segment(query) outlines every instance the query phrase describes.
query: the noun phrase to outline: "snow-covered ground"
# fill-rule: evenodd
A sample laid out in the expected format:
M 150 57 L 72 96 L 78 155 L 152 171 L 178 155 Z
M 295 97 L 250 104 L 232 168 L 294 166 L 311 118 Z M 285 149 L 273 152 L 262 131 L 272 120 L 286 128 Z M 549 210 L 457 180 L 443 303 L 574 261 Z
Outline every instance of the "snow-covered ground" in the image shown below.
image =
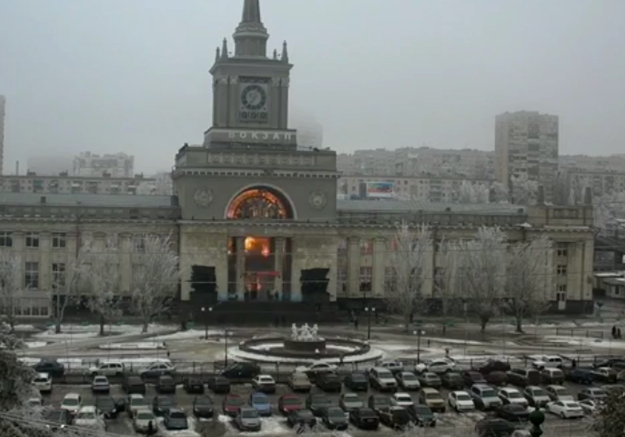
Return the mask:
M 65 324 L 61 326 L 61 333 L 56 334 L 54 326 L 49 327 L 47 330 L 33 335 L 32 338 L 49 342 L 67 342 L 71 343 L 77 341 L 98 337 L 100 330 L 100 325 L 85 325 Z M 132 335 L 137 335 L 142 334 L 142 325 L 130 325 L 122 324 L 120 325 L 109 325 L 105 326 L 105 333 L 107 337 L 113 336 Z M 160 332 L 171 330 L 173 326 L 168 326 L 156 324 L 151 324 L 148 328 L 148 333 L 153 333 L 157 334 Z
M 605 339 L 601 339 L 586 337 L 553 336 L 546 336 L 542 338 L 544 341 L 556 344 L 561 344 L 580 347 L 587 347 L 613 349 L 625 349 L 625 340 L 614 340 L 609 338 Z
M 239 347 L 231 347 L 228 352 L 230 356 L 243 360 L 248 360 L 263 363 L 290 363 L 294 364 L 305 363 L 311 363 L 318 360 L 314 358 L 309 359 L 297 358 L 287 358 L 267 356 L 260 354 L 256 354 L 240 350 Z M 345 356 L 343 362 L 348 363 L 354 363 L 374 361 L 383 358 L 384 354 L 381 350 L 372 347 L 369 352 L 361 355 L 351 356 Z M 333 363 L 340 363 L 340 358 L 330 358 L 323 361 Z
M 170 362 L 170 360 L 166 358 L 149 357 L 133 358 L 120 358 L 122 359 L 102 357 L 101 361 L 113 360 L 122 362 L 127 368 L 134 369 L 138 369 L 143 368 L 152 363 L 157 361 Z M 57 361 L 65 366 L 68 371 L 76 371 L 74 370 L 87 371 L 91 366 L 95 365 L 97 360 L 89 360 L 80 358 L 64 357 L 58 357 Z M 38 363 L 42 358 L 37 357 L 22 357 L 18 360 L 28 365 L 33 365 Z
M 206 334 L 205 330 L 193 329 L 185 331 L 181 331 L 169 334 L 152 337 L 151 340 L 156 341 L 164 341 L 187 340 L 193 340 L 204 339 Z M 221 330 L 208 330 L 209 341 L 213 337 L 223 337 L 225 331 Z
M 42 341 L 30 341 L 24 342 L 24 344 L 29 349 L 42 347 L 47 345 L 49 343 Z
M 133 343 L 110 343 L 102 344 L 98 346 L 100 349 L 109 350 L 146 350 L 165 349 L 165 346 L 163 342 L 137 342 Z
M 159 435 L 165 437 L 201 437 L 199 433 L 195 431 L 196 427 L 196 423 L 194 418 L 188 416 L 188 424 L 189 428 L 186 430 L 167 430 L 163 423 L 163 418 L 158 417 L 157 422 L 159 431 Z

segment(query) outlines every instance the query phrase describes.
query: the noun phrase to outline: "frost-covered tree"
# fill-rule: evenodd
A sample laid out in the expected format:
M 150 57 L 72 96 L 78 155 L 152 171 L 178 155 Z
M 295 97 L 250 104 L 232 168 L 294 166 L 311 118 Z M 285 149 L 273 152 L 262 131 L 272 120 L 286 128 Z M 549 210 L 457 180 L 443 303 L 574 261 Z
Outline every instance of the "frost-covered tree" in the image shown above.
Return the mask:
M 57 334 L 61 332 L 61 325 L 64 319 L 65 311 L 68 306 L 79 302 L 84 286 L 85 273 L 87 269 L 87 261 L 90 242 L 84 244 L 80 244 L 78 250 L 74 253 L 68 254 L 66 263 L 54 263 L 52 273 L 52 293 L 53 301 L 52 318 L 55 325 L 55 331 Z
M 598 196 L 593 199 L 594 211 L 594 226 L 605 230 L 616 225 L 616 219 L 625 219 L 625 192 L 617 192 L 619 193 L 607 194 L 602 196 Z
M 21 301 L 24 295 L 24 290 L 21 286 L 21 279 L 20 275 L 21 269 L 21 257 L 10 251 L 0 251 L 0 317 L 3 317 L 6 322 L 10 327 L 10 332 L 13 333 L 16 322 L 17 309 L 21 307 Z
M 489 202 L 489 189 L 485 185 L 478 183 L 473 183 L 464 179 L 460 185 L 458 189 L 457 196 L 457 202 L 461 204 L 484 204 Z
M 536 203 L 538 191 L 538 183 L 529 179 L 526 173 L 520 174 L 522 175 L 512 177 L 510 182 L 511 188 L 510 187 L 511 193 L 512 203 L 518 205 L 532 205 Z
M 490 192 L 490 203 L 509 203 L 509 191 L 507 187 L 503 184 L 499 182 L 496 182 L 491 185 Z
M 450 305 L 456 298 L 460 296 L 461 287 L 461 282 L 458 277 L 458 266 L 460 259 L 459 245 L 455 242 L 451 241 L 443 241 L 440 245 L 440 252 L 442 260 L 442 267 L 435 276 L 434 289 L 435 296 L 440 299 L 441 307 L 441 315 L 445 318 L 449 313 L 450 309 Z
M 463 285 L 463 291 L 469 310 L 479 317 L 482 331 L 484 331 L 491 318 L 498 314 L 506 280 L 506 255 L 507 247 L 505 234 L 497 227 L 481 227 L 477 233 L 474 240 L 458 242 L 459 251 L 458 270 L 459 279 Z
M 600 405 L 596 414 L 593 426 L 596 429 L 598 437 L 621 437 L 625 435 L 625 397 L 622 390 L 616 385 L 613 389 L 607 390 L 607 399 Z
M 505 303 L 506 309 L 512 312 L 515 318 L 517 332 L 522 333 L 523 318 L 530 316 L 535 316 L 546 310 L 549 304 L 548 285 L 549 265 L 552 244 L 548 237 L 544 235 L 529 242 L 520 242 L 512 245 L 507 252 L 508 262 L 507 266 Z
M 122 291 L 121 280 L 120 255 L 117 242 L 110 238 L 103 247 L 98 246 L 95 242 L 91 241 L 85 247 L 87 268 L 84 277 L 86 305 L 90 311 L 99 316 L 100 334 L 103 337 L 105 324 L 110 322 L 121 315 L 121 311 L 119 307 L 119 297 Z
M 415 230 L 411 229 L 407 223 L 402 223 L 398 228 L 394 238 L 394 246 L 389 255 L 389 267 L 392 278 L 386 286 L 386 300 L 389 306 L 403 316 L 406 330 L 409 330 L 410 320 L 413 315 L 420 312 L 426 312 L 426 301 L 423 291 L 423 285 L 425 281 L 425 270 L 432 255 L 432 246 L 431 233 L 425 225 L 419 227 Z
M 180 280 L 179 257 L 171 248 L 172 244 L 171 238 L 158 235 L 144 235 L 142 238 L 141 253 L 134 253 L 133 277 L 131 289 L 131 306 L 133 311 L 141 320 L 143 324 L 143 333 L 147 332 L 148 326 L 153 317 L 167 310 L 176 294 Z

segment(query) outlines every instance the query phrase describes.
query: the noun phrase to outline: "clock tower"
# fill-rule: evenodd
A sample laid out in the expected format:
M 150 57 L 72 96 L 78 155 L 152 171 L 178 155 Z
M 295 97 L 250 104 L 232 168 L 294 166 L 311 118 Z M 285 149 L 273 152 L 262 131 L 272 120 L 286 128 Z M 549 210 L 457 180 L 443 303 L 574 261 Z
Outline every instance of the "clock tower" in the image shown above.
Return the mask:
M 275 49 L 271 58 L 267 56 L 267 43 L 269 35 L 261 19 L 259 0 L 245 0 L 241 20 L 233 36 L 235 44 L 233 53 L 228 49 L 228 41 L 224 39 L 222 46 L 216 50 L 215 62 L 211 69 L 213 94 L 213 113 L 212 128 L 205 133 L 204 146 L 209 147 L 224 146 L 228 143 L 240 143 L 243 139 L 241 133 L 245 131 L 268 134 L 262 137 L 267 141 L 266 145 L 283 148 L 289 146 L 296 147 L 295 132 L 288 130 L 289 76 L 292 65 L 289 61 L 287 42 L 283 44 L 281 54 Z

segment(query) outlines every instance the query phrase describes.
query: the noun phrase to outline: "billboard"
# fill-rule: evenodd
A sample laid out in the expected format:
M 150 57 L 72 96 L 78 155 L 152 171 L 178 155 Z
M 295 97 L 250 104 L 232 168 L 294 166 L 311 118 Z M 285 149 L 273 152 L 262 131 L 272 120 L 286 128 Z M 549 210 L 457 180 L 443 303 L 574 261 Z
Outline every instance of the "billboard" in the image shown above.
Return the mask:
M 366 196 L 370 198 L 392 198 L 394 194 L 394 182 L 366 182 Z

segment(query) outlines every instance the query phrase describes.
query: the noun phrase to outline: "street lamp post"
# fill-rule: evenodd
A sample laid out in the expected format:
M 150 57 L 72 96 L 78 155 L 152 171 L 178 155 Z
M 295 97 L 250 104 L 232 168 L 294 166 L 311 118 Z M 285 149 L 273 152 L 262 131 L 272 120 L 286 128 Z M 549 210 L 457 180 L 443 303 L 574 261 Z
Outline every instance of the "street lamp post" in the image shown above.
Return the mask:
M 418 320 L 414 322 L 417 329 L 417 363 L 420 363 L 420 355 L 421 351 L 420 349 L 421 345 L 422 327 L 421 322 L 422 321 Z
M 227 367 L 228 363 L 228 329 L 224 325 L 224 367 Z
M 213 311 L 213 307 L 202 307 L 201 310 L 204 315 L 205 332 L 204 339 L 208 341 L 208 330 L 209 314 Z
M 465 356 L 466 356 L 468 344 L 469 327 L 468 312 L 468 303 L 467 299 L 462 299 L 464 316 L 465 320 L 465 335 L 464 352 Z
M 365 309 L 364 309 L 367 314 L 367 340 L 370 340 L 371 336 L 371 314 L 376 312 L 376 308 L 374 307 L 365 307 Z

